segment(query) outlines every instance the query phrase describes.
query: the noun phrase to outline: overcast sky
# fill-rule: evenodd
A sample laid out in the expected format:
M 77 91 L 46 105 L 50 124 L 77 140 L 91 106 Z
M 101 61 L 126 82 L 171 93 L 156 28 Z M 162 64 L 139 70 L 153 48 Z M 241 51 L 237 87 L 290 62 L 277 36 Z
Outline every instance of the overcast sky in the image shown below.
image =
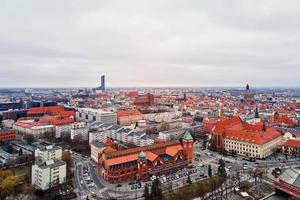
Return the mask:
M 95 0 L 0 0 L 0 87 L 71 87 L 75 86 L 92 87 L 99 85 L 101 74 L 105 74 L 107 79 L 107 85 L 112 87 L 125 86 L 243 86 L 248 83 L 252 86 L 300 86 L 300 0 L 256 0 L 227 0 L 218 1 L 208 0 L 203 1 L 199 0 L 190 1 L 186 0 L 122 0 L 118 1 L 110 0 L 105 1 Z

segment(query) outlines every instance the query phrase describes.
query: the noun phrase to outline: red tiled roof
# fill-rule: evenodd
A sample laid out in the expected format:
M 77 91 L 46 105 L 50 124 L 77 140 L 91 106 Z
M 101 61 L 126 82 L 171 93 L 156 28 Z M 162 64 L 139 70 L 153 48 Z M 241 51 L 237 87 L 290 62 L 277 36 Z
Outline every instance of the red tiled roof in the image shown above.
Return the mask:
M 280 124 L 281 126 L 281 124 L 293 127 L 296 126 L 296 122 L 290 118 L 286 115 L 281 115 L 283 116 L 279 116 L 274 118 L 274 122 L 277 124 Z
M 175 156 L 177 153 L 178 152 L 182 150 L 183 149 L 181 145 L 177 145 L 175 146 L 171 146 L 166 148 L 166 154 L 167 154 L 171 156 Z
M 107 146 L 104 151 L 106 153 L 118 152 L 117 151 L 117 150 L 109 146 Z
M 266 143 L 283 135 L 274 128 L 267 128 L 264 132 L 263 128 L 263 124 L 262 123 L 256 124 L 255 125 L 244 122 L 238 117 L 234 117 L 228 119 L 222 120 L 218 122 L 214 129 L 214 133 L 224 134 L 224 137 L 228 139 L 242 141 L 253 143 L 261 145 Z
M 282 136 L 276 129 L 272 128 L 267 128 L 266 131 L 253 131 L 241 130 L 237 131 L 231 130 L 230 129 L 225 131 L 225 137 L 228 139 L 242 141 L 253 143 L 260 145 L 270 142 L 270 141 L 279 137 Z
M 300 140 L 287 140 L 283 146 L 286 147 L 293 147 L 300 148 Z
M 31 122 L 19 121 L 13 124 L 16 126 L 19 126 L 25 128 L 30 128 L 28 129 L 38 126 L 43 126 L 48 125 L 47 123 L 37 122 Z
M 128 110 L 119 110 L 117 111 L 117 115 L 118 117 L 123 116 L 139 115 L 142 115 L 140 111 L 136 109 L 132 109 Z
M 165 148 L 169 146 L 179 145 L 179 141 L 171 141 L 169 142 L 154 144 L 146 146 L 139 147 L 127 149 L 122 150 L 115 152 L 110 153 L 106 153 L 106 158 L 111 158 L 116 157 L 129 155 L 130 154 L 139 153 L 143 150 L 145 152 L 150 151 L 158 155 L 160 154 L 156 153 L 157 150 L 163 150 L 163 152 L 165 152 Z
M 107 166 L 111 166 L 123 163 L 134 161 L 138 159 L 138 154 L 132 154 L 130 155 L 124 156 L 110 159 L 103 161 L 105 162 Z
M 159 156 L 155 154 L 149 151 L 150 152 L 146 152 L 146 158 L 152 162 Z
M 183 149 L 181 145 L 179 144 L 175 144 L 177 145 L 169 146 L 162 146 L 162 148 L 156 148 L 152 149 L 153 151 L 150 149 L 149 150 L 145 152 L 146 156 L 147 159 L 153 162 L 158 156 L 166 153 L 167 154 L 171 156 L 175 156 L 177 153 L 177 152 L 182 150 Z M 109 166 L 110 166 L 127 162 L 134 161 L 138 159 L 139 152 L 143 150 L 139 148 L 139 150 L 137 151 L 133 151 L 136 153 L 131 154 L 127 154 L 120 156 L 109 158 L 104 161 L 108 167 Z M 107 152 L 106 149 L 111 147 L 106 147 L 105 152 L 105 154 L 110 153 L 117 153 L 119 152 L 114 149 L 112 150 L 115 150 L 111 152 Z M 155 145 L 148 145 L 150 146 L 159 147 L 162 145 L 153 144 Z M 125 151 L 127 150 L 122 150 Z
M 64 107 L 62 106 L 51 106 L 47 107 L 41 107 L 29 108 L 28 112 L 26 113 L 30 115 L 35 114 L 53 113 L 61 113 L 59 112 L 64 111 Z
M 45 123 L 49 123 L 53 125 L 62 125 L 69 124 L 74 122 L 74 119 L 71 117 L 66 117 L 56 116 L 44 115 L 40 120 L 40 122 Z

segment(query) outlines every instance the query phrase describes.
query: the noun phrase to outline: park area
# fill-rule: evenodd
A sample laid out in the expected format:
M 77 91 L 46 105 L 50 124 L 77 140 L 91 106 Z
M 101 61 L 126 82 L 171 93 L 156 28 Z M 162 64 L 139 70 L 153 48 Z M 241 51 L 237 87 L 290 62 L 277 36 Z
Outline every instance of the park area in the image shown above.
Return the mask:
M 191 184 L 175 190 L 167 193 L 164 193 L 163 198 L 165 200 L 189 200 L 197 197 L 201 197 L 202 198 L 216 190 L 222 186 L 225 180 L 225 177 L 220 176 L 216 176 L 197 182 L 191 183 Z

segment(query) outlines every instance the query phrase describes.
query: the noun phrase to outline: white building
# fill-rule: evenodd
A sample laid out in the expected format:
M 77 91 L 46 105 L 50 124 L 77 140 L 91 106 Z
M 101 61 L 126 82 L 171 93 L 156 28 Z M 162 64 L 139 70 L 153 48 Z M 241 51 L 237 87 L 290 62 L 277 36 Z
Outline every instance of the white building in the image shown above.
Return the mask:
M 71 129 L 71 125 L 69 124 L 65 124 L 67 125 L 59 125 L 55 126 L 55 137 L 58 138 L 63 138 L 69 136 L 70 136 Z
M 91 157 L 94 161 L 98 163 L 98 155 L 103 152 L 104 148 L 105 150 L 105 146 L 104 144 L 99 142 L 94 142 L 96 143 L 92 143 L 91 146 Z
M 53 131 L 54 127 L 53 125 L 49 125 L 44 123 L 36 122 L 33 120 L 24 120 L 14 123 L 13 128 L 15 130 L 19 133 L 25 135 L 31 135 L 35 137 L 43 136 L 47 134 L 51 134 Z
M 80 121 L 91 122 L 100 122 L 110 124 L 117 124 L 117 114 L 113 112 L 101 110 L 100 109 L 84 108 L 78 108 L 78 110 L 76 113 L 76 119 Z
M 48 160 L 61 160 L 62 158 L 62 148 L 57 146 L 53 147 L 52 145 L 47 145 L 49 146 L 42 146 L 36 149 L 34 153 L 35 157 L 35 160 L 42 161 L 40 162 L 44 162 Z
M 32 185 L 37 189 L 46 190 L 56 185 L 64 183 L 66 180 L 66 164 L 64 161 L 58 160 L 49 160 L 38 164 L 32 165 Z
M 278 136 L 262 142 L 258 142 L 258 141 L 254 139 L 252 140 L 248 140 L 241 138 L 233 138 L 229 137 L 225 138 L 224 142 L 225 150 L 229 152 L 233 152 L 233 151 L 240 155 L 249 157 L 260 158 L 264 158 L 272 154 L 278 147 L 282 145 L 283 140 L 283 136 Z
M 88 140 L 88 127 L 87 127 L 85 122 L 76 122 L 71 125 L 71 130 L 70 137 L 73 141 L 75 139 Z

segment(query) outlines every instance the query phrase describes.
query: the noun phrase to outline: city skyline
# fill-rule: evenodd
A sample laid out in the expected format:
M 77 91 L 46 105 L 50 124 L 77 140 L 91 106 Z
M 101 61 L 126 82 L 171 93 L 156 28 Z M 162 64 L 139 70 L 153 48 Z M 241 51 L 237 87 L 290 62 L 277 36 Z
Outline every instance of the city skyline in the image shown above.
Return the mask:
M 254 1 L 244 2 L 228 1 L 217 2 L 197 1 L 185 2 L 168 0 L 157 2 L 135 1 L 100 1 L 94 0 L 88 4 L 77 1 L 67 1 L 63 4 L 59 1 L 28 1 L 24 3 L 13 1 L 3 1 L 0 11 L 0 19 L 2 26 L 0 33 L 0 79 L 2 88 L 37 87 L 95 87 L 99 85 L 99 74 L 106 74 L 108 87 L 242 87 L 247 83 L 252 87 L 296 87 L 300 85 L 300 81 L 297 76 L 300 72 L 298 52 L 300 45 L 299 30 L 297 22 L 300 17 L 298 10 L 300 2 L 294 1 L 285 2 L 277 1 L 266 1 L 262 2 Z

